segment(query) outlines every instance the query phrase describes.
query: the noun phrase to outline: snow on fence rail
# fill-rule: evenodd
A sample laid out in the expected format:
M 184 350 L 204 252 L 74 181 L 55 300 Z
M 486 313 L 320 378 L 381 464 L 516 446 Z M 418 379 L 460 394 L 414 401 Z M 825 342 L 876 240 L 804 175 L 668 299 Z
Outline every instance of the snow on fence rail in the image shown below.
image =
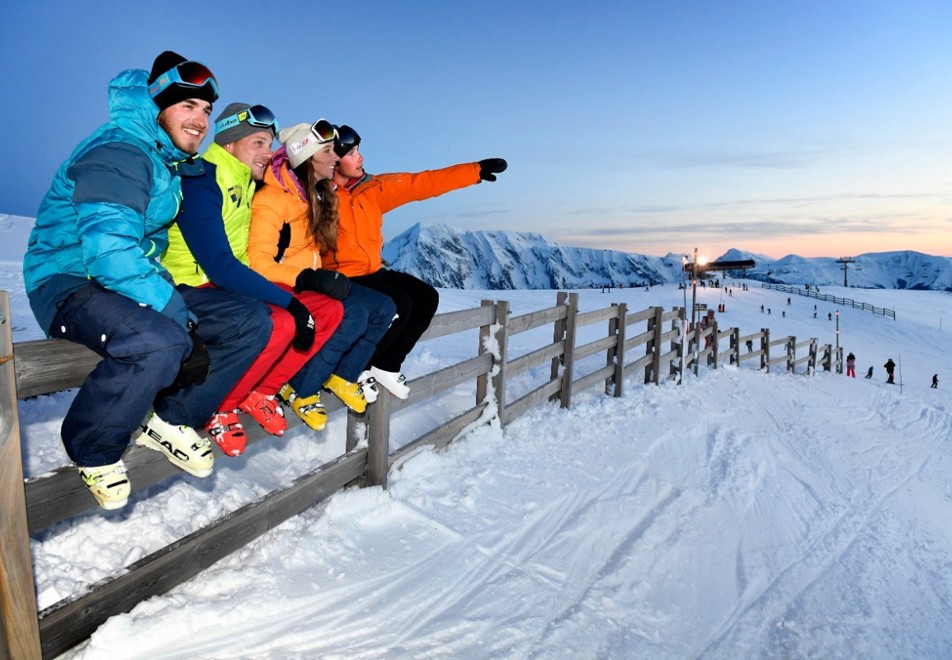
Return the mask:
M 692 329 L 686 326 L 684 309 L 654 307 L 630 313 L 624 303 L 580 314 L 577 294 L 559 293 L 553 307 L 511 317 L 508 301 L 483 301 L 482 307 L 437 315 L 420 341 L 452 336 L 457 341 L 476 334 L 473 357 L 412 380 L 410 397 L 402 402 L 384 391 L 363 417 L 347 411 L 345 453 L 297 478 L 291 486 L 272 492 L 127 567 L 117 567 L 116 574 L 92 586 L 87 592 L 67 598 L 37 613 L 28 534 L 85 512 L 97 511 L 97 505 L 69 465 L 39 477 L 23 481 L 16 400 L 78 387 L 101 358 L 85 347 L 58 339 L 12 343 L 8 293 L 0 290 L 0 333 L 3 379 L 0 383 L 0 514 L 3 544 L 0 553 L 0 611 L 3 633 L 0 637 L 0 656 L 53 658 L 84 640 L 109 617 L 132 609 L 138 602 L 166 592 L 286 520 L 351 485 L 386 485 L 389 470 L 424 446 L 442 448 L 472 427 L 497 417 L 504 425 L 542 402 L 555 401 L 570 408 L 573 392 L 598 386 L 613 396 L 622 396 L 624 380 L 636 375 L 644 384 L 676 379 L 699 363 L 714 367 L 757 359 L 756 368 L 767 371 L 779 366 L 790 372 L 814 373 L 818 362 L 824 370 L 842 372 L 842 352 L 812 339 L 797 344 L 795 337 L 771 338 L 768 328 L 742 338 L 736 328 L 720 331 L 714 318 Z M 441 393 L 464 385 L 475 389 L 474 405 L 390 453 L 390 417 L 400 410 L 433 401 Z M 132 445 L 123 457 L 138 490 L 180 473 L 158 453 Z M 547 326 L 552 326 L 551 341 L 513 358 L 509 354 L 513 336 Z M 604 322 L 606 333 L 589 343 L 578 344 L 578 329 Z M 247 428 L 249 445 L 262 441 L 265 432 L 254 426 Z M 511 401 L 508 390 L 516 383 L 527 392 Z M 344 407 L 335 400 L 327 401 L 328 412 L 335 415 Z M 292 415 L 289 424 L 301 423 Z
M 847 298 L 842 298 L 826 294 L 822 294 L 812 289 L 808 289 L 800 287 L 767 283 L 761 283 L 762 288 L 766 288 L 800 295 L 815 298 L 820 300 L 873 312 L 875 314 L 894 319 L 896 319 L 895 310 L 877 307 L 867 303 Z

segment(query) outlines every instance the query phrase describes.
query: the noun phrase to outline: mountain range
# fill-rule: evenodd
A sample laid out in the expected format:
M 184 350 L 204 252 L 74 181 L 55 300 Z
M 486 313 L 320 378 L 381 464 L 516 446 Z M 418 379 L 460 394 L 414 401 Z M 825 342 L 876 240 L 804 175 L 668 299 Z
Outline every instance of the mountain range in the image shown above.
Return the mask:
M 384 258 L 395 269 L 410 273 L 437 287 L 471 289 L 532 289 L 589 288 L 610 285 L 639 286 L 682 281 L 682 255 L 673 253 L 660 257 L 598 249 L 562 246 L 537 233 L 521 233 L 501 231 L 465 231 L 444 225 L 422 225 L 416 224 L 386 244 L 383 253 Z M 851 255 L 847 264 L 844 257 L 824 257 L 808 258 L 792 255 L 777 259 L 732 248 L 715 261 L 754 260 L 755 266 L 743 272 L 747 278 L 772 283 L 798 285 L 809 284 L 818 286 L 843 285 L 845 275 L 848 286 L 863 288 L 936 290 L 952 290 L 952 259 L 909 251 L 900 251 Z
M 385 244 L 382 257 L 395 269 L 410 273 L 437 287 L 463 289 L 577 289 L 624 285 L 628 287 L 682 281 L 682 254 L 671 253 L 660 257 L 600 249 L 561 246 L 541 234 L 500 231 L 465 231 L 445 225 L 415 225 Z M 862 288 L 933 290 L 952 291 L 952 259 L 909 251 L 899 251 L 852 255 L 845 265 L 842 257 L 822 257 L 808 258 L 792 255 L 777 259 L 731 248 L 716 261 L 754 260 L 755 266 L 744 272 L 747 278 L 772 283 L 797 285 L 838 286 L 844 283 L 844 264 L 848 286 Z M 21 262 L 34 218 L 0 214 L 0 261 Z

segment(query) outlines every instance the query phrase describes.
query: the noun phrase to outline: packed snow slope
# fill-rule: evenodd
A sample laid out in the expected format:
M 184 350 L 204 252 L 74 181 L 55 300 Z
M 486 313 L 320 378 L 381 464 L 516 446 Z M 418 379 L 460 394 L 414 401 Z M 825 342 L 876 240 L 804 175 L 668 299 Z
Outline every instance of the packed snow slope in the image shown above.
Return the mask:
M 897 308 L 897 321 L 850 309 L 840 310 L 841 343 L 858 355 L 859 379 L 823 372 L 810 376 L 757 372 L 749 362 L 654 387 L 629 378 L 623 398 L 609 398 L 596 389 L 577 394 L 570 410 L 544 404 L 509 425 L 479 427 L 441 452 L 422 450 L 391 471 L 390 488 L 341 491 L 326 504 L 295 517 L 183 585 L 107 622 L 67 658 L 731 658 L 746 657 L 881 658 L 947 658 L 952 656 L 952 481 L 952 363 L 941 348 L 949 345 L 952 296 L 940 292 L 871 290 L 868 303 Z M 343 450 L 344 420 L 338 414 L 321 435 L 298 426 L 284 438 L 256 445 L 238 459 L 219 458 L 214 475 L 202 481 L 188 476 L 135 492 L 126 510 L 85 515 L 44 531 L 31 540 L 40 606 L 46 608 L 336 456 Z M 731 291 L 699 289 L 699 302 L 727 304 L 720 324 L 835 343 L 835 307 L 805 298 L 731 282 Z M 72 392 L 19 402 L 26 472 L 35 476 L 67 462 L 57 432 Z M 473 391 L 464 387 L 432 403 L 407 409 L 394 421 L 392 449 L 472 403 Z M 690 294 L 670 286 L 580 293 L 583 311 L 625 301 L 633 311 L 652 305 L 680 306 Z M 483 298 L 510 299 L 514 315 L 551 306 L 554 291 L 443 291 L 440 312 L 476 307 Z M 412 378 L 473 355 L 475 339 L 452 337 L 420 344 L 404 367 Z M 39 336 L 21 292 L 13 291 L 17 340 Z M 513 336 L 512 357 L 551 341 L 551 328 Z M 902 385 L 885 385 L 881 366 L 889 356 L 900 362 Z M 580 334 L 580 344 L 605 332 L 601 323 Z M 530 385 L 519 380 L 510 388 L 515 398 Z M 940 388 L 928 388 L 934 372 L 939 372 Z M 861 377 L 874 364 L 874 379 Z

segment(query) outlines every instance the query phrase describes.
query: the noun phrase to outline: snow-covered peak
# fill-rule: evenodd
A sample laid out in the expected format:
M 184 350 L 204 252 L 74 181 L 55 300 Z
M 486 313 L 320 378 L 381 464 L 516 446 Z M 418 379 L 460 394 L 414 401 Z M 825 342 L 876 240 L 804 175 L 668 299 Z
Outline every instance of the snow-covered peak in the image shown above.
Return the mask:
M 512 289 L 599 288 L 607 285 L 640 286 L 681 281 L 682 254 L 673 253 L 658 257 L 599 249 L 561 246 L 540 234 L 499 231 L 466 231 L 440 224 L 423 226 L 416 224 L 385 245 L 384 258 L 395 269 L 410 273 L 438 287 L 465 289 Z M 952 259 L 909 251 L 861 254 L 845 264 L 848 286 L 864 288 L 952 290 Z M 718 261 L 753 260 L 756 265 L 745 273 L 750 279 L 794 285 L 810 284 L 820 286 L 843 285 L 844 265 L 838 257 L 809 258 L 791 254 L 779 259 L 731 248 Z

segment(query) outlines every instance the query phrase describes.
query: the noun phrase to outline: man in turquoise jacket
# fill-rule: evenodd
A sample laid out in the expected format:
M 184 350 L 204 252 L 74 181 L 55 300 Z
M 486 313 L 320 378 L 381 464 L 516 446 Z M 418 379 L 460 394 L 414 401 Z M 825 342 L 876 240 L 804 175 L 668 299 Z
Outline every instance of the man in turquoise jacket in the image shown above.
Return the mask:
M 201 165 L 191 160 L 208 130 L 208 118 L 218 94 L 217 81 L 207 68 L 168 50 L 157 57 L 150 72 L 126 69 L 109 84 L 110 120 L 79 145 L 59 169 L 40 208 L 23 263 L 26 290 L 36 319 L 47 334 L 84 344 L 104 358 L 87 378 L 63 421 L 62 436 L 67 451 L 99 505 L 110 510 L 125 505 L 131 489 L 120 457 L 135 432 L 136 442 L 163 452 L 176 466 L 199 477 L 210 475 L 214 460 L 209 441 L 192 430 L 203 425 L 267 341 L 271 327 L 266 307 L 250 299 L 218 290 L 176 286 L 157 260 L 167 245 L 167 231 L 180 205 L 182 172 Z

